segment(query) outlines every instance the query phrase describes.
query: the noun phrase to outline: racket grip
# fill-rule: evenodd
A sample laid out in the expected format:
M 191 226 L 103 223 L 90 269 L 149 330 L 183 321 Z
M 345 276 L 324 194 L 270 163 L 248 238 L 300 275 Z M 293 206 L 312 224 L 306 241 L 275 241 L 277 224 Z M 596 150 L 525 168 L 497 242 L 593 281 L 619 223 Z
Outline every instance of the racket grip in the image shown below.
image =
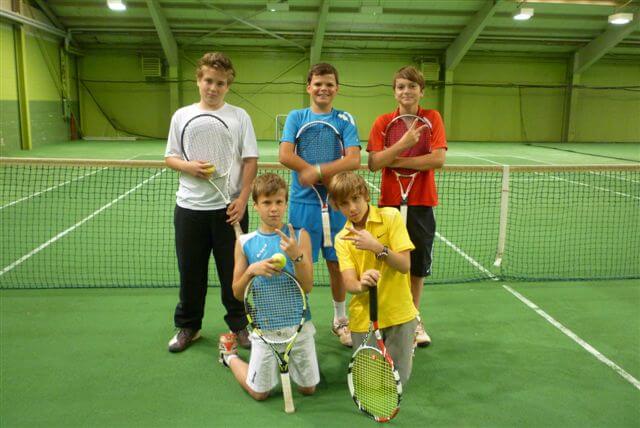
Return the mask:
M 322 211 L 322 219 L 323 235 L 324 247 L 333 247 L 331 236 L 331 231 L 330 218 L 328 210 L 326 211 Z
M 292 395 L 292 391 L 289 373 L 281 373 L 281 380 L 285 409 L 285 413 L 291 413 L 295 412 L 295 408 Z
M 370 321 L 376 323 L 377 321 L 378 315 L 377 310 L 378 312 L 377 291 L 377 287 L 372 287 L 370 288 L 369 289 L 369 301 Z
M 407 205 L 405 204 L 401 204 L 400 208 L 400 212 L 403 219 L 405 226 L 407 223 Z
M 236 238 L 237 240 L 243 233 L 243 232 L 241 228 L 240 223 L 235 223 L 233 226 Z

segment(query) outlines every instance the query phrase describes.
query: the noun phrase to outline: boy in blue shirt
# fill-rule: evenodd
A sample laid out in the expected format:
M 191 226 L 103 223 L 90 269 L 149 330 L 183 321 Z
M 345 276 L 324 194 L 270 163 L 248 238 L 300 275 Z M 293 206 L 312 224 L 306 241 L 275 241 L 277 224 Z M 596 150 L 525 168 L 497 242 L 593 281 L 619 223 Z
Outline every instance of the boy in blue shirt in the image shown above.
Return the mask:
M 309 234 L 311 238 L 313 261 L 317 261 L 320 248 L 327 263 L 334 308 L 333 333 L 337 335 L 343 345 L 351 347 L 352 343 L 345 307 L 346 294 L 339 271 L 336 253 L 334 247 L 324 247 L 321 214 L 321 207 L 316 194 L 310 186 L 321 181 L 327 184 L 333 175 L 339 172 L 357 169 L 360 165 L 360 144 L 356 126 L 353 118 L 349 113 L 333 108 L 333 101 L 339 89 L 338 71 L 331 65 L 326 63 L 318 63 L 311 68 L 307 77 L 307 92 L 310 96 L 310 108 L 292 111 L 287 115 L 279 150 L 279 159 L 282 164 L 292 170 L 292 175 L 290 191 L 291 199 L 290 203 L 289 220 L 295 228 L 304 228 Z M 295 153 L 296 136 L 301 126 L 312 121 L 324 121 L 334 126 L 341 135 L 345 150 L 344 157 L 335 161 L 311 166 Z M 340 212 L 329 207 L 332 240 L 345 224 L 346 219 Z M 319 186 L 322 198 L 326 195 L 326 187 Z
M 311 259 L 311 247 L 309 235 L 305 230 L 295 230 L 289 223 L 286 227 L 282 222 L 287 206 L 287 184 L 278 174 L 268 173 L 258 177 L 254 183 L 252 193 L 254 208 L 260 218 L 260 225 L 256 231 L 241 236 L 235 246 L 235 265 L 233 279 L 233 292 L 236 299 L 242 302 L 246 288 L 253 277 L 277 275 L 280 270 L 277 263 L 272 257 L 275 253 L 283 253 L 287 260 L 283 268 L 296 277 L 305 293 L 309 293 L 313 286 L 313 267 Z M 252 343 L 250 360 L 248 364 L 237 356 L 236 336 L 230 333 L 220 335 L 219 347 L 221 363 L 230 368 L 239 384 L 256 400 L 263 400 L 267 398 L 271 390 L 277 386 L 279 374 L 276 358 L 270 348 L 263 341 L 253 334 L 249 336 Z M 301 393 L 307 395 L 313 394 L 320 378 L 314 339 L 315 331 L 308 308 L 306 320 L 290 354 L 290 375 Z

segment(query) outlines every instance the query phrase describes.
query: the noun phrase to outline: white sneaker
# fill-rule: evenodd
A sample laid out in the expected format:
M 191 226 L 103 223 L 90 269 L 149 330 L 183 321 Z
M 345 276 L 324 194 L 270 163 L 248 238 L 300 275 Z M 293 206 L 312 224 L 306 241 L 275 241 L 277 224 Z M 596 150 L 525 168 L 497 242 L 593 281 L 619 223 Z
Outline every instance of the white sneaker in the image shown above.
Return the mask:
M 334 335 L 338 336 L 341 344 L 347 347 L 352 347 L 352 341 L 350 329 L 348 328 L 349 322 L 347 318 L 340 318 L 338 319 L 334 319 L 332 327 L 332 331 Z
M 415 344 L 420 347 L 425 347 L 431 344 L 431 339 L 425 330 L 422 322 L 420 318 L 416 327 L 415 336 Z

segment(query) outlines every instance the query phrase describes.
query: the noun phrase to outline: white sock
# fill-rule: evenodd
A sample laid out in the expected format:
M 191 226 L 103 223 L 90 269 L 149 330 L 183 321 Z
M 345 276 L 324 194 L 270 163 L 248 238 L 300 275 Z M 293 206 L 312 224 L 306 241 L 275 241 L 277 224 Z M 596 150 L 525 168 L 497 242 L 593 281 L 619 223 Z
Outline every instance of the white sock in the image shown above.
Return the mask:
M 222 356 L 226 364 L 229 365 L 231 360 L 234 358 L 238 358 L 238 355 L 236 354 L 227 354 Z
M 334 319 L 345 318 L 346 318 L 346 314 L 345 310 L 346 306 L 345 301 L 339 302 L 338 302 L 334 300 L 333 302 L 334 312 Z

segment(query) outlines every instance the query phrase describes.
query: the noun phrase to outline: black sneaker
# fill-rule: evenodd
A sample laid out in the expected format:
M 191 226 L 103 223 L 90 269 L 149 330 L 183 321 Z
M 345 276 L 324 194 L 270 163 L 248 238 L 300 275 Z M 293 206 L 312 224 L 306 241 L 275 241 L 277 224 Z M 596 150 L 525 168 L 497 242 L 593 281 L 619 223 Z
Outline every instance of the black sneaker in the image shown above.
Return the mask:
M 172 338 L 168 344 L 168 348 L 169 352 L 175 353 L 184 351 L 189 345 L 200 337 L 200 330 L 195 330 L 187 328 L 181 328 L 176 335 Z
M 236 336 L 238 345 L 245 349 L 251 349 L 251 342 L 249 338 L 249 334 L 246 328 L 235 332 L 233 332 Z

